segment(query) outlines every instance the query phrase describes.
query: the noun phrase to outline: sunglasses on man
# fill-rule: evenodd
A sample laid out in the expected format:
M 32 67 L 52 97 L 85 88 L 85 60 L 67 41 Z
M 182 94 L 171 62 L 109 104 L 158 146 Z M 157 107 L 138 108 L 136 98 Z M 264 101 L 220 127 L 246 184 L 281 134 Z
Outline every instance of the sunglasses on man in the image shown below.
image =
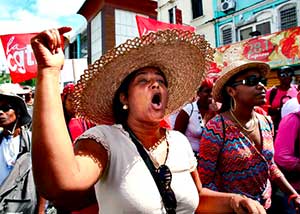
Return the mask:
M 293 77 L 294 76 L 294 72 L 281 72 L 280 74 L 279 72 L 279 77 L 283 78 L 288 77 Z
M 266 85 L 267 81 L 267 79 L 263 77 L 254 76 L 250 76 L 242 80 L 237 81 L 231 84 L 232 88 L 233 87 L 240 85 L 252 86 L 256 86 L 260 83 L 264 85 Z
M 12 106 L 8 104 L 3 104 L 5 105 L 0 105 L 0 111 L 7 112 L 11 109 L 13 109 L 13 107 Z

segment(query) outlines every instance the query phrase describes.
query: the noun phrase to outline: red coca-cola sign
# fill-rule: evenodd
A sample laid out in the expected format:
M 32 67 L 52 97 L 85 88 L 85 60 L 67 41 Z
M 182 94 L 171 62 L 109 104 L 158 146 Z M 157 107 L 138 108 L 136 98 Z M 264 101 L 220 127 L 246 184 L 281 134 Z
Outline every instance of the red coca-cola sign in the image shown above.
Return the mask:
M 268 58 L 271 52 L 273 51 L 274 47 L 274 46 L 269 40 L 265 39 L 252 39 L 250 40 L 244 44 L 243 55 L 246 58 L 250 60 L 259 61 L 268 61 Z

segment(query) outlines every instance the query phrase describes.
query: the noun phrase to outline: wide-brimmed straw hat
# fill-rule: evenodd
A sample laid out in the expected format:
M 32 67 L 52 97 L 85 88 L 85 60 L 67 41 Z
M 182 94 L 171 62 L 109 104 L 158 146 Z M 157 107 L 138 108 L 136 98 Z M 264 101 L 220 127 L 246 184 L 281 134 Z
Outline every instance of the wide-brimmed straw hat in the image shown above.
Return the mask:
M 98 60 L 87 68 L 76 85 L 74 95 L 75 108 L 77 115 L 91 120 L 96 123 L 109 124 L 114 123 L 113 109 L 112 105 L 114 95 L 124 78 L 129 74 L 138 69 L 149 66 L 158 67 L 165 75 L 168 82 L 169 102 L 166 111 L 166 115 L 177 109 L 193 96 L 202 79 L 209 67 L 210 61 L 212 61 L 214 51 L 202 35 L 198 35 L 192 32 L 175 29 L 171 30 L 159 31 L 155 33 L 150 33 L 140 38 L 134 38 L 109 51 Z
M 252 61 L 239 60 L 232 62 L 221 71 L 218 78 L 215 83 L 212 91 L 212 95 L 215 101 L 222 103 L 223 101 L 223 97 L 222 90 L 225 90 L 224 86 L 230 79 L 230 78 L 239 73 L 245 70 L 252 68 L 256 69 L 260 72 L 262 76 L 266 76 L 270 69 L 269 65 L 267 63 L 256 61 Z
M 5 99 L 10 101 L 19 109 L 20 113 L 19 122 L 21 126 L 29 124 L 31 121 L 31 117 L 28 112 L 26 103 L 25 102 L 18 94 L 26 94 L 28 91 L 24 89 L 22 89 L 22 87 L 17 84 L 13 84 L 7 83 L 9 84 L 1 84 L 0 87 L 0 99 Z

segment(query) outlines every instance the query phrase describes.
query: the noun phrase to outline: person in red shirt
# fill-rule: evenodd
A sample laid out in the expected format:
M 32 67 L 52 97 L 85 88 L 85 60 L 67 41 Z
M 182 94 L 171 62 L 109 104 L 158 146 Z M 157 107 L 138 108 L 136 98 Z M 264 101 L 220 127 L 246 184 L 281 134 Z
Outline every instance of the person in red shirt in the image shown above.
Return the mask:
M 292 79 L 294 75 L 294 70 L 292 67 L 288 66 L 284 66 L 279 68 L 273 69 L 277 71 L 277 76 L 280 82 L 280 84 L 272 87 L 273 88 L 268 89 L 266 95 L 267 102 L 266 104 L 268 108 L 267 111 L 273 120 L 275 133 L 278 128 L 279 123 L 281 119 L 281 108 L 286 101 L 292 98 L 297 96 L 297 94 L 298 90 L 296 85 L 292 84 Z
M 75 87 L 74 83 L 68 83 L 64 88 L 62 93 L 61 96 L 66 123 L 70 135 L 73 141 L 86 130 L 94 126 L 96 125 L 90 121 L 79 118 L 75 116 L 75 112 L 73 106 L 73 93 L 75 89 Z

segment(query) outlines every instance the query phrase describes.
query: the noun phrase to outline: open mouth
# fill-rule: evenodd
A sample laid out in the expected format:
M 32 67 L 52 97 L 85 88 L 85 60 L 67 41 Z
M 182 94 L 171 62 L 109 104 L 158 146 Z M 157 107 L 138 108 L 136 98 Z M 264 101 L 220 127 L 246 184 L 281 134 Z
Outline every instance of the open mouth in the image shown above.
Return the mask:
M 264 97 L 265 99 L 266 95 L 265 93 L 260 93 L 259 92 L 258 97 Z
M 265 91 L 261 92 L 258 94 L 261 95 L 265 96 L 266 95 Z
M 159 106 L 161 103 L 161 94 L 160 93 L 156 93 L 156 95 L 155 93 L 152 99 L 152 103 Z

